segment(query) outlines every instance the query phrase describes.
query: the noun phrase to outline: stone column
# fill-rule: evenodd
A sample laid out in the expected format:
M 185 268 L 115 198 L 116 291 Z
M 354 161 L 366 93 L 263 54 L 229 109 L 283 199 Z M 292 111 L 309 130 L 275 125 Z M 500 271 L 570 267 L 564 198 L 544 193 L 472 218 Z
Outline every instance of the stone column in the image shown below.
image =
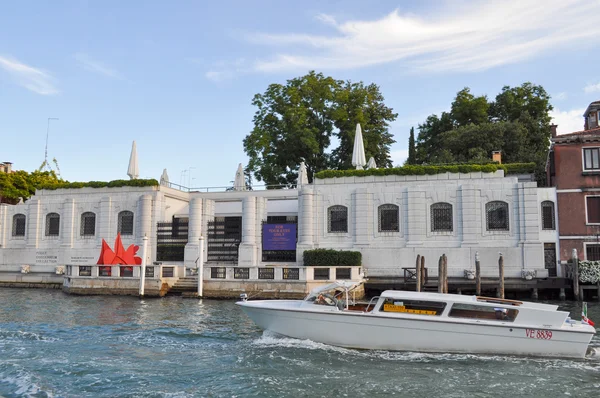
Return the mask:
M 296 260 L 298 265 L 303 265 L 303 251 L 312 249 L 314 246 L 314 216 L 315 212 L 314 205 L 315 201 L 313 187 L 303 187 L 300 191 L 298 197 L 298 239 Z
M 427 224 L 426 219 L 426 209 L 425 192 L 416 190 L 409 188 L 408 191 L 408 213 L 407 247 L 417 247 L 422 246 L 426 238 L 426 228 Z
M 262 226 L 263 220 L 267 220 L 267 198 L 260 197 L 256 197 L 256 205 L 255 242 L 257 250 L 257 260 L 259 263 L 262 259 Z
M 243 266 L 252 266 L 257 265 L 256 224 L 256 198 L 252 196 L 248 196 L 243 199 L 242 240 L 242 241 L 239 247 L 239 252 L 238 265 Z
M 189 203 L 188 243 L 186 244 L 184 254 L 184 262 L 186 267 L 191 268 L 197 268 L 197 261 L 200 252 L 199 241 L 203 228 L 203 201 L 201 197 L 194 197 Z
M 138 218 L 137 224 L 138 226 L 135 239 L 136 243 L 139 247 L 143 247 L 144 243 L 144 236 L 148 236 L 149 240 L 152 236 L 153 204 L 153 196 L 150 194 L 143 194 L 138 200 L 137 213 L 134 217 Z M 147 243 L 151 245 L 147 249 L 146 260 L 147 264 L 152 262 L 153 255 L 152 242 L 150 239 Z M 144 255 L 138 251 L 138 256 Z
M 365 188 L 359 188 L 352 194 L 353 204 L 353 214 L 354 236 L 354 245 L 368 245 L 370 241 L 370 236 L 372 236 L 373 229 L 372 224 L 373 226 L 371 203 L 371 196 Z
M 461 212 L 458 218 L 459 222 L 462 220 L 462 247 L 471 247 L 479 245 L 478 240 L 481 235 L 480 200 L 479 190 L 475 189 L 475 187 L 470 185 L 463 185 L 460 190 L 462 206 L 460 210 Z
M 0 248 L 4 248 L 6 245 L 6 241 L 7 221 L 7 206 L 3 204 L 0 204 Z
M 65 248 L 73 248 L 74 234 L 75 208 L 75 203 L 74 199 L 70 198 L 64 201 L 62 213 L 60 221 L 61 237 L 61 246 Z
M 100 201 L 100 208 L 99 215 L 97 215 L 96 224 L 98 228 L 96 232 L 96 241 L 99 246 L 104 238 L 108 242 L 112 242 L 114 237 L 117 233 L 116 228 L 111 232 L 112 216 L 112 201 L 111 197 L 102 197 Z
M 39 199 L 30 199 L 28 206 L 27 217 L 26 221 L 27 223 L 26 238 L 27 236 L 26 246 L 30 248 L 37 248 L 39 243 L 40 231 L 40 221 L 41 203 Z
M 136 240 L 141 248 L 143 244 L 143 237 L 146 236 L 150 237 L 152 234 L 152 197 L 150 194 L 146 194 L 139 197 L 138 207 L 139 211 L 137 216 L 139 221 L 138 222 L 139 227 L 137 233 Z

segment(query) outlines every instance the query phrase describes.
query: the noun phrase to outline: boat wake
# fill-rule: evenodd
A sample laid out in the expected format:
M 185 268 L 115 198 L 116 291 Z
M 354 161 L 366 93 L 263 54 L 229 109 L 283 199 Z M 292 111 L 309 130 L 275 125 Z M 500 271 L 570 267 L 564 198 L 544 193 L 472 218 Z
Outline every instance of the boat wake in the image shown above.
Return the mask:
M 418 362 L 423 363 L 445 361 L 457 362 L 470 361 L 479 361 L 488 362 L 493 361 L 515 363 L 535 362 L 561 368 L 561 364 L 570 368 L 579 364 L 583 366 L 591 360 L 600 365 L 600 346 L 589 348 L 586 356 L 583 360 L 560 358 L 551 358 L 486 354 L 424 352 L 406 351 L 366 350 L 339 347 L 313 341 L 291 338 L 269 331 L 263 331 L 263 335 L 252 343 L 255 347 L 274 348 L 284 348 L 316 350 L 331 352 L 368 359 L 377 359 L 385 361 L 412 362 Z M 600 371 L 600 367 L 593 366 L 592 370 Z

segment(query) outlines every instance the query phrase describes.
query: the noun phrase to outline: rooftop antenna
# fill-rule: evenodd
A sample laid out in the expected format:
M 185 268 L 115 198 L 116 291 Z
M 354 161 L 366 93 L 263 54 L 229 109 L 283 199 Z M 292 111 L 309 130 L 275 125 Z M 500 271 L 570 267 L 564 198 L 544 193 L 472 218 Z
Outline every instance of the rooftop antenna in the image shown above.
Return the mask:
M 48 147 L 49 129 L 50 121 L 53 120 L 60 120 L 57 118 L 49 117 L 47 120 L 47 132 L 45 148 L 45 158 L 41 168 L 39 169 L 44 169 L 42 168 L 46 167 L 50 168 L 48 161 L 47 151 Z

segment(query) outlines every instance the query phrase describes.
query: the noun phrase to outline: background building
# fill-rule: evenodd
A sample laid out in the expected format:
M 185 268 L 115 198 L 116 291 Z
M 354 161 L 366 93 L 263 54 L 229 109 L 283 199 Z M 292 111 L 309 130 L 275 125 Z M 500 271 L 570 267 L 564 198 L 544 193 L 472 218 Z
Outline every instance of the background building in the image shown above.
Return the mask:
M 556 126 L 553 126 L 552 137 L 552 143 L 547 170 L 549 186 L 556 187 L 559 219 L 560 259 L 563 263 L 572 257 L 572 249 L 577 249 L 580 259 L 595 260 L 600 260 L 600 128 L 598 122 L 600 114 L 600 100 L 589 104 L 584 115 L 584 131 L 556 136 Z

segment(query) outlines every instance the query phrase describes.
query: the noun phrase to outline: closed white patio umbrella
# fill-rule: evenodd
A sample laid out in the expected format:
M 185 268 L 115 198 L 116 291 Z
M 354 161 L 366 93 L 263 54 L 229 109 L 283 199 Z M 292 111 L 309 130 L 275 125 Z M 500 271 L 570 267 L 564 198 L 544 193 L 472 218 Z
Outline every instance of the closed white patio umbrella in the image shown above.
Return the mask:
M 129 165 L 127 173 L 131 180 L 136 179 L 139 177 L 139 171 L 137 153 L 136 143 L 134 139 L 132 146 L 131 154 L 130 156 Z
M 244 174 L 243 170 L 242 163 L 239 163 L 236 173 L 234 181 L 234 187 L 233 187 L 235 191 L 242 191 L 246 190 L 246 187 Z
M 368 162 L 367 165 L 367 169 L 376 169 L 377 167 L 376 163 L 373 157 L 371 157 Z
M 297 188 L 301 188 L 303 186 L 308 184 L 308 175 L 306 167 L 305 162 L 301 162 L 300 165 L 298 175 Z
M 352 158 L 352 165 L 356 167 L 356 169 L 361 170 L 367 164 L 365 153 L 361 127 L 360 124 L 357 124 L 356 129 L 354 140 L 354 144 Z

